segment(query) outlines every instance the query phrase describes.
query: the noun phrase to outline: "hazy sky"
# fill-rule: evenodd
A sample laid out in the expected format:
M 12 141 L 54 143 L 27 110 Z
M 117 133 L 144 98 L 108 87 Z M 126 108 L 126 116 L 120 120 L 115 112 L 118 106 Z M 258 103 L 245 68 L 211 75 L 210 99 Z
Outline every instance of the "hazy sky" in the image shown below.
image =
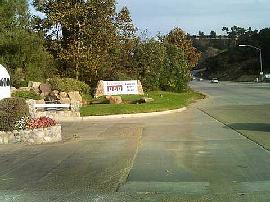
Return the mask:
M 163 33 L 166 33 L 174 27 L 179 26 L 185 31 L 192 34 L 196 34 L 199 30 L 203 31 L 207 34 L 212 30 L 222 33 L 221 29 L 224 26 L 230 27 L 234 25 L 248 28 L 250 26 L 253 28 L 260 29 L 266 27 L 270 27 L 270 0 L 118 0 L 118 7 L 127 6 L 131 13 L 134 24 L 138 27 L 140 31 L 147 29 L 152 36 L 159 31 Z

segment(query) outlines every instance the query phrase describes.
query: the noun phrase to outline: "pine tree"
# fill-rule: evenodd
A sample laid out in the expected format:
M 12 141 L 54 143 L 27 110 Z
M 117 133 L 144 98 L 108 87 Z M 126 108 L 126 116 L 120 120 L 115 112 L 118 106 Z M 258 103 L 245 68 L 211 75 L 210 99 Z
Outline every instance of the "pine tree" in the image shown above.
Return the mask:
M 120 11 L 116 16 L 115 20 L 115 24 L 117 29 L 117 40 L 116 42 L 118 46 L 117 47 L 117 54 L 115 56 L 116 63 L 112 72 L 111 72 L 114 76 L 115 74 L 116 79 L 132 79 L 132 75 L 134 80 L 135 78 L 135 74 L 133 66 L 132 59 L 134 55 L 134 49 L 137 43 L 138 43 L 138 39 L 136 36 L 136 32 L 137 30 L 133 23 L 131 18 L 130 13 L 127 7 L 123 7 Z

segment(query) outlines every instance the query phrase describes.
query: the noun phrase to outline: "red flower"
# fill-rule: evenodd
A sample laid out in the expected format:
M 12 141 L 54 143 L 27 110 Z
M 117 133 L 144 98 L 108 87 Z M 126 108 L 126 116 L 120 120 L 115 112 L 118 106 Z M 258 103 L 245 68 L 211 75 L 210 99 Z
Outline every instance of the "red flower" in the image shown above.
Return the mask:
M 50 127 L 51 126 L 55 126 L 56 124 L 55 120 L 52 119 L 48 117 L 41 117 L 36 119 L 32 119 L 27 123 L 27 127 L 31 129 L 44 128 Z

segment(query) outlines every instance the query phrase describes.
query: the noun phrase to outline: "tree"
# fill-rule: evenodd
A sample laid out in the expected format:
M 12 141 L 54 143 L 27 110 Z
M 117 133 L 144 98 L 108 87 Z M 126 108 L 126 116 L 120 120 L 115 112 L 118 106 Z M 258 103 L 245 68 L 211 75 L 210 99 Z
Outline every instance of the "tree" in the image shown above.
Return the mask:
M 166 49 L 163 43 L 162 43 L 158 41 L 153 38 L 150 39 L 146 41 L 140 41 L 135 48 L 134 52 L 133 63 L 137 76 L 138 74 L 138 79 L 140 79 L 143 85 L 146 90 L 156 90 L 160 89 L 160 85 L 161 71 L 162 71 L 166 55 Z
M 160 75 L 160 88 L 161 90 L 177 92 L 182 92 L 186 90 L 187 88 L 187 84 L 190 80 L 191 78 L 190 74 L 190 70 L 182 50 L 173 44 L 165 43 L 164 45 L 166 48 L 166 53 L 163 67 L 162 67 Z
M 116 23 L 118 36 L 119 36 L 121 40 L 124 40 L 131 39 L 135 38 L 135 35 L 137 30 L 132 21 L 130 14 L 130 12 L 127 7 L 123 7 L 120 11 L 116 16 Z
M 32 29 L 31 22 L 31 17 L 28 10 L 28 4 L 26 0 L 1 0 L 0 5 L 0 63 L 3 63 L 8 69 L 11 74 L 13 83 L 16 86 L 21 85 L 21 82 L 31 80 L 43 80 L 49 73 L 52 73 L 53 67 L 51 57 L 49 53 L 45 50 L 44 46 L 44 39 Z
M 187 64 L 190 69 L 196 66 L 198 62 L 201 55 L 197 50 L 197 49 L 193 47 L 193 44 L 191 40 L 187 38 L 186 34 L 185 33 L 182 29 L 178 28 L 176 28 L 169 32 L 169 33 L 165 38 L 165 42 L 175 45 L 177 47 L 183 52 L 185 60 L 187 61 Z
M 237 41 L 238 38 L 246 33 L 246 29 L 241 27 L 236 26 L 232 26 L 234 27 L 231 27 L 231 31 L 227 31 L 228 36 L 233 39 L 236 39 Z
M 210 38 L 216 38 L 217 36 L 216 32 L 212 30 L 210 33 Z
M 224 27 L 223 26 L 222 31 L 226 31 L 224 32 L 228 33 L 229 29 L 228 27 Z
M 199 38 L 204 38 L 205 36 L 204 32 L 203 31 L 199 31 Z
M 111 61 L 108 56 L 114 48 L 116 37 L 116 28 L 114 23 L 115 13 L 115 1 L 113 0 L 99 1 L 101 0 L 86 1 L 82 0 L 76 1 L 65 0 L 61 1 L 52 0 L 42 1 L 37 0 L 33 3 L 38 9 L 46 14 L 47 18 L 44 19 L 45 29 L 53 30 L 49 36 L 49 45 L 54 53 L 56 58 L 60 61 L 63 67 L 63 71 L 66 75 L 92 83 L 91 82 L 98 78 L 98 76 L 103 74 L 104 70 L 111 67 Z
M 269 67 L 270 63 L 270 57 L 269 59 L 270 49 L 270 28 L 265 28 L 261 30 L 260 31 L 258 35 L 259 45 L 261 48 L 262 46 L 262 52 L 264 64 L 265 64 L 264 67 Z
M 117 50 L 112 59 L 117 63 L 113 65 L 113 69 L 110 72 L 111 75 L 115 75 L 115 79 L 121 79 L 121 80 L 129 78 L 133 75 L 135 74 L 132 62 L 133 59 L 135 46 L 137 45 L 138 41 L 136 34 L 137 29 L 134 25 L 130 16 L 130 13 L 127 7 L 123 7 L 117 15 L 116 14 L 115 22 L 117 30 L 117 40 L 115 45 L 117 46 Z

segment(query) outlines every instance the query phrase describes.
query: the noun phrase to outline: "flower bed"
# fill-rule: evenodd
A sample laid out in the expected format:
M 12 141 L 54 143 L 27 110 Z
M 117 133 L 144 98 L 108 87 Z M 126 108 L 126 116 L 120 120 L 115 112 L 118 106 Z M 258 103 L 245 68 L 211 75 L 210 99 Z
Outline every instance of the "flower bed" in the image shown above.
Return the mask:
M 17 120 L 15 127 L 17 130 L 10 131 L 4 132 L 0 132 L 0 144 L 20 143 L 33 144 L 37 144 L 52 143 L 62 141 L 61 130 L 61 125 L 57 125 L 55 121 L 53 119 L 46 117 L 41 117 L 36 119 L 32 119 L 27 117 L 22 117 L 18 122 Z

